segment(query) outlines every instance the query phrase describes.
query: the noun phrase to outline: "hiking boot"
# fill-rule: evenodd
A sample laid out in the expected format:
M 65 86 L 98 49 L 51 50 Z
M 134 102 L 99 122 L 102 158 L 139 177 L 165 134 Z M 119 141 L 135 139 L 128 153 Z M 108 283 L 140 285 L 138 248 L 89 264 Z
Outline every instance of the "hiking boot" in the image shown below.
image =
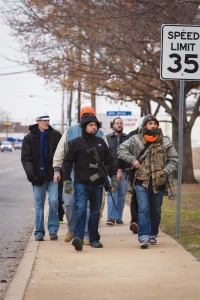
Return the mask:
M 75 237 L 72 241 L 72 245 L 73 245 L 76 251 L 82 251 L 83 247 L 83 244 L 80 238 L 79 237 Z
M 35 241 L 44 241 L 44 237 L 42 235 L 39 235 L 35 236 Z
M 112 226 L 115 225 L 115 220 L 113 219 L 109 219 L 106 221 L 106 225 Z
M 98 241 L 93 241 L 90 243 L 91 247 L 96 248 L 103 248 L 103 244 Z
M 73 238 L 74 237 L 74 233 L 72 231 L 68 231 L 66 235 L 65 236 L 64 240 L 66 243 L 70 242 Z
M 87 246 L 90 245 L 90 242 L 88 237 L 85 237 L 83 240 L 83 245 Z
M 151 236 L 149 240 L 150 245 L 156 245 L 157 243 L 156 237 L 155 236 Z
M 138 232 L 138 224 L 135 222 L 131 222 L 130 225 L 129 229 L 135 234 L 139 233 Z
M 147 239 L 143 239 L 145 240 L 140 241 L 140 248 L 144 249 L 148 248 L 149 244 L 149 241 Z
M 50 236 L 50 240 L 58 240 L 58 235 L 56 234 L 49 234 Z
M 125 223 L 121 220 L 116 220 L 116 224 L 121 225 L 123 225 Z

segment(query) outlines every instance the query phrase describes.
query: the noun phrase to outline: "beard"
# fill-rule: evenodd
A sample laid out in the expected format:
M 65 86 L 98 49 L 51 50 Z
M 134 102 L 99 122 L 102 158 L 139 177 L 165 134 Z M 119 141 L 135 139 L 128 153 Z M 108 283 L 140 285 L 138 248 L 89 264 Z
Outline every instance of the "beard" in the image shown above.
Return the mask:
M 121 133 L 123 132 L 123 128 L 119 129 L 115 129 L 115 132 L 120 134 Z
M 155 136 L 159 135 L 160 131 L 159 128 L 155 129 L 149 130 L 146 128 L 144 128 L 143 131 L 143 135 Z

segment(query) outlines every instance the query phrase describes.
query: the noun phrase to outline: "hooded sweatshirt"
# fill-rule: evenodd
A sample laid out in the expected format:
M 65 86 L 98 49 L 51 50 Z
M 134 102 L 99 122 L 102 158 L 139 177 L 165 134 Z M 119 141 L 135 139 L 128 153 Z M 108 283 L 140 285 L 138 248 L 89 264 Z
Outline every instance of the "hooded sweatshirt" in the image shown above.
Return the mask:
M 74 174 L 75 172 L 74 181 L 76 183 L 87 183 L 85 184 L 91 183 L 90 176 L 91 176 L 97 173 L 97 169 L 90 167 L 90 164 L 95 165 L 96 163 L 95 159 L 90 156 L 86 151 L 94 147 L 95 147 L 99 156 L 101 162 L 103 162 L 108 171 L 109 176 L 115 175 L 115 170 L 113 166 L 113 161 L 112 156 L 105 142 L 102 138 L 97 137 L 93 134 L 87 133 L 85 129 L 88 123 L 95 122 L 97 123 L 97 130 L 100 126 L 100 123 L 94 115 L 88 115 L 83 118 L 81 122 L 82 132 L 82 137 L 77 138 L 70 143 L 69 148 L 64 160 L 63 167 L 63 180 L 71 180 L 70 176 L 73 164 L 74 164 Z

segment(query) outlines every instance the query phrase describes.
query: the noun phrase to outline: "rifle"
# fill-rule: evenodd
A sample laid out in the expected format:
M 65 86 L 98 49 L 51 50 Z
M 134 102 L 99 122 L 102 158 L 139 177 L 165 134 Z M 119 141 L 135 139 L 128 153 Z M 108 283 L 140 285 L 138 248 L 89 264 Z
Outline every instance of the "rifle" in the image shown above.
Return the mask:
M 87 152 L 91 157 L 95 159 L 96 163 L 97 164 L 89 164 L 89 168 L 93 168 L 98 170 L 99 171 L 95 174 L 89 177 L 92 182 L 101 178 L 103 179 L 103 184 L 105 188 L 105 190 L 109 192 L 110 195 L 114 206 L 117 212 L 118 211 L 112 192 L 112 188 L 108 179 L 104 164 L 101 162 L 97 151 L 95 147 L 90 148 L 92 149 L 87 150 Z

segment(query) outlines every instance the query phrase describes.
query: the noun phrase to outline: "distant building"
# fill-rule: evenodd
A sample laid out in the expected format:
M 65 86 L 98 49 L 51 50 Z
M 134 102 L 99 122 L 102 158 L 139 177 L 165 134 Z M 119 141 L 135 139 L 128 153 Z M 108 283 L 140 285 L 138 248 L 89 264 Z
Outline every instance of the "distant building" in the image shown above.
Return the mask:
M 7 140 L 14 142 L 17 141 L 22 141 L 24 137 L 29 131 L 29 126 L 23 125 L 22 126 L 20 122 L 4 122 L 0 123 L 0 141 Z

